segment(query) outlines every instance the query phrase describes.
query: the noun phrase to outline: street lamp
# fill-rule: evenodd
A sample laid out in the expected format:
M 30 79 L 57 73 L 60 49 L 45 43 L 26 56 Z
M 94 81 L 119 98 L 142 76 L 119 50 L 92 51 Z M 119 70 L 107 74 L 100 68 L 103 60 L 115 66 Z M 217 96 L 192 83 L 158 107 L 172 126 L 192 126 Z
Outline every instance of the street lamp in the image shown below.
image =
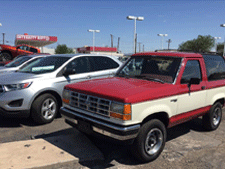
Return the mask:
M 168 36 L 168 34 L 157 34 L 157 35 L 162 37 L 161 40 L 161 44 L 163 50 L 163 42 L 164 36 Z
M 225 49 L 225 37 L 224 39 L 224 46 L 223 55 L 224 57 Z M 224 27 L 225 27 L 225 24 L 222 24 L 219 26 Z
M 133 48 L 135 54 L 136 52 L 135 48 L 136 50 L 136 20 L 141 21 L 145 20 L 144 19 L 144 17 L 138 16 L 140 17 L 134 16 L 127 16 L 127 19 L 130 20 L 134 20 L 134 50 Z
M 95 30 L 89 29 L 88 32 L 93 32 L 93 51 L 94 53 L 95 40 L 95 32 L 98 33 L 101 31 L 99 30 Z
M 215 52 L 217 52 L 217 39 L 221 39 L 221 37 L 214 37 L 215 41 Z

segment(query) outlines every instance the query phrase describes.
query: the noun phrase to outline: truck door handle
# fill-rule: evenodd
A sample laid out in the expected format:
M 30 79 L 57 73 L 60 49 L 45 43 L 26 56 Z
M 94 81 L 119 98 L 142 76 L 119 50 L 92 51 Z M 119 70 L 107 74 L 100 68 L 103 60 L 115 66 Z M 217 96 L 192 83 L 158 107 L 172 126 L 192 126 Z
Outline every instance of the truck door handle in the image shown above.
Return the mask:
M 206 87 L 207 86 L 202 86 L 201 88 L 203 91 Z
M 177 99 L 172 99 L 171 102 L 177 102 Z

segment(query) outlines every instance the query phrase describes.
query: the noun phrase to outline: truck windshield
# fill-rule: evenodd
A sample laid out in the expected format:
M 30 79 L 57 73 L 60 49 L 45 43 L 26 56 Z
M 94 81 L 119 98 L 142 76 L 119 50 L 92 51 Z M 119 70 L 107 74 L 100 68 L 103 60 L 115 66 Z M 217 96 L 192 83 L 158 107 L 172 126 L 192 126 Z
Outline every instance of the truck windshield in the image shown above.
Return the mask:
M 116 75 L 117 77 L 134 78 L 142 79 L 160 82 L 161 83 L 173 83 L 175 79 L 180 66 L 181 60 L 181 58 L 176 57 L 172 57 L 152 56 L 140 56 L 136 57 L 131 57 L 129 61 L 118 71 Z
M 41 58 L 24 67 L 17 71 L 20 72 L 27 73 L 40 74 L 52 72 L 59 68 L 62 65 L 68 60 L 71 58 L 69 57 L 54 56 L 50 57 L 52 56 L 48 57 Z

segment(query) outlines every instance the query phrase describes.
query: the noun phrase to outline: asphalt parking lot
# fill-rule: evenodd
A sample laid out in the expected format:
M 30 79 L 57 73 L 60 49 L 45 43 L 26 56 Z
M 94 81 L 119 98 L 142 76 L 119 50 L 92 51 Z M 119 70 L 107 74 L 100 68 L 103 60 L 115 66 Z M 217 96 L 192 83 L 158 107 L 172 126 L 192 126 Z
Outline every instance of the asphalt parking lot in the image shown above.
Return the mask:
M 18 119 L 1 119 L 0 130 L 1 134 L 0 139 L 0 168 L 32 168 L 55 169 L 86 168 L 107 168 L 114 169 L 119 168 L 123 169 L 132 168 L 180 168 L 184 169 L 195 168 L 214 168 L 225 168 L 225 115 L 224 115 L 220 126 L 216 131 L 210 132 L 204 131 L 201 125 L 201 119 L 196 119 L 172 128 L 168 130 L 168 139 L 164 150 L 158 159 L 150 163 L 141 164 L 130 155 L 129 146 L 120 145 L 95 138 L 89 138 L 66 124 L 62 118 L 58 118 L 50 124 L 38 126 L 32 125 L 29 121 Z

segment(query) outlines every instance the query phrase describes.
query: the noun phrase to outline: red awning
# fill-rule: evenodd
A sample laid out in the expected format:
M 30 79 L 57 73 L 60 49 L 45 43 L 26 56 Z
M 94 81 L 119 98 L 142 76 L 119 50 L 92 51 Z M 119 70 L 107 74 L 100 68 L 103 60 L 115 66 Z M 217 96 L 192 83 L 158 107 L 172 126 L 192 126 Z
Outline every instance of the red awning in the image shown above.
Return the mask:
M 46 36 L 30 35 L 26 34 L 22 35 L 18 34 L 16 35 L 15 44 L 16 46 L 22 44 L 26 44 L 37 47 L 41 47 L 52 44 L 56 42 L 57 42 L 57 37 L 55 36 Z

